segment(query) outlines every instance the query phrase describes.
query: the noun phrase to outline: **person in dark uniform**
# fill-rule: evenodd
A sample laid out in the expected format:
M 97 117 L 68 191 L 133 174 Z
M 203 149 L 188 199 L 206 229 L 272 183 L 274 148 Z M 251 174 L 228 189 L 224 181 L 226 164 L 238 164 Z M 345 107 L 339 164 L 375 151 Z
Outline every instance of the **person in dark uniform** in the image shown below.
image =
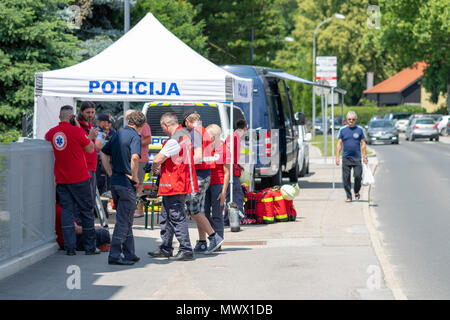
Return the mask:
M 152 167 L 153 172 L 160 175 L 160 181 L 158 191 L 158 195 L 163 197 L 160 221 L 162 243 L 156 251 L 147 253 L 153 257 L 167 257 L 171 260 L 180 261 L 194 260 L 193 250 L 190 241 L 188 225 L 184 210 L 186 199 L 186 195 L 194 192 L 198 192 L 198 187 L 192 147 L 189 132 L 180 125 L 179 125 L 177 116 L 173 113 L 169 112 L 164 114 L 161 118 L 160 123 L 164 132 L 169 138 L 165 142 L 163 147 L 159 153 L 154 157 Z M 179 250 L 175 258 L 173 255 L 173 238 L 174 234 L 180 244 Z
M 138 172 L 141 147 L 141 138 L 140 133 L 146 121 L 145 115 L 139 111 L 132 112 L 128 119 L 128 125 L 113 136 L 110 141 L 106 143 L 101 152 L 102 163 L 107 173 L 111 178 L 111 192 L 116 208 L 116 222 L 112 238 L 110 251 L 108 259 L 108 264 L 125 265 L 131 265 L 140 260 L 135 254 L 134 239 L 132 229 L 136 204 L 136 186 L 139 182 L 138 177 Z
M 96 174 L 97 186 L 100 195 L 110 190 L 110 180 L 101 162 L 100 152 L 103 147 L 112 137 L 116 132 L 114 128 L 112 128 L 112 123 L 111 116 L 108 114 L 102 113 L 97 115 L 97 122 L 98 134 L 95 141 L 95 146 L 98 154 L 97 155 L 98 160 Z
M 96 248 L 93 209 L 94 205 L 89 186 L 90 176 L 86 162 L 85 153 L 93 153 L 95 149 L 91 140 L 80 127 L 74 116 L 73 107 L 66 105 L 61 108 L 59 117 L 60 121 L 58 125 L 47 132 L 44 138 L 51 143 L 54 151 L 55 160 L 54 171 L 56 184 L 56 190 L 62 211 L 61 216 L 62 233 L 64 241 L 64 247 L 66 254 L 72 256 L 76 254 L 76 236 L 74 224 L 74 220 L 78 217 L 84 230 L 83 237 L 83 245 L 86 255 L 96 254 L 101 253 Z M 73 120 L 75 125 L 70 122 Z

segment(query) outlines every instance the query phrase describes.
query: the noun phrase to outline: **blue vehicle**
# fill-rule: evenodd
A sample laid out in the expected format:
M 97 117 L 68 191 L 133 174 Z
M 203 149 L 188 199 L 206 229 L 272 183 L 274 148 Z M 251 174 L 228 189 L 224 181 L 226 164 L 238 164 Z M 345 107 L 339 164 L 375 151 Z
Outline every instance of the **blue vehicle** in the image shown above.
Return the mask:
M 254 172 L 255 178 L 261 178 L 263 187 L 282 185 L 282 175 L 288 175 L 291 182 L 297 182 L 301 171 L 304 171 L 301 165 L 307 165 L 303 162 L 299 164 L 300 147 L 298 142 L 299 132 L 299 125 L 304 125 L 304 114 L 294 114 L 292 102 L 288 86 L 284 79 L 268 73 L 272 70 L 263 67 L 239 65 L 227 65 L 222 67 L 227 71 L 240 77 L 253 79 L 253 129 L 256 129 L 257 139 L 257 161 Z M 250 103 L 235 103 L 243 112 L 247 123 L 250 124 Z M 278 149 L 276 143 L 278 139 Z

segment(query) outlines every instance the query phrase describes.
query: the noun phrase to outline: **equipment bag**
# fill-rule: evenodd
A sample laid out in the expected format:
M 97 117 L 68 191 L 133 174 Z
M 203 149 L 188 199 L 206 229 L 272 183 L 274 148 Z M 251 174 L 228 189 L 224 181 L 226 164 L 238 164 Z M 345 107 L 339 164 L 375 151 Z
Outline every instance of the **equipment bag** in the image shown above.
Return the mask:
M 274 207 L 272 191 L 271 189 L 266 189 L 261 192 L 257 194 L 256 203 L 256 212 L 257 222 L 260 224 L 271 224 L 275 222 L 274 211 Z
M 288 220 L 291 221 L 295 221 L 297 216 L 297 213 L 295 208 L 293 204 L 293 200 L 284 200 L 288 215 Z
M 284 222 L 289 221 L 289 217 L 285 202 L 286 200 L 284 199 L 280 189 L 275 189 L 272 191 L 273 201 L 273 206 L 274 210 L 275 218 L 277 222 Z

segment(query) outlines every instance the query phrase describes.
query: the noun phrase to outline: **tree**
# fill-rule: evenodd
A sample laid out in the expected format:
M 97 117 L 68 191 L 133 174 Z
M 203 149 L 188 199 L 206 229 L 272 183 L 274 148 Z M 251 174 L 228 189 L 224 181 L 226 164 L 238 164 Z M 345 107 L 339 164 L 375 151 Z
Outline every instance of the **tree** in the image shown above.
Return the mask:
M 66 22 L 59 18 L 57 14 L 60 9 L 68 5 L 68 1 L 64 0 L 1 0 L 0 5 L 0 58 L 0 109 L 0 136 L 10 136 L 12 131 L 16 137 L 20 134 L 21 118 L 23 114 L 32 110 L 34 103 L 34 81 L 35 73 L 69 66 L 77 61 L 74 53 L 76 49 L 76 37 L 70 34 Z
M 280 17 L 280 11 L 275 4 L 276 0 L 241 0 L 237 1 L 227 0 L 211 0 L 207 1 L 199 0 L 188 0 L 201 11 L 195 20 L 205 20 L 206 24 L 205 33 L 209 40 L 210 50 L 209 58 L 217 64 L 251 64 L 268 66 L 275 57 L 277 51 L 282 47 L 284 31 L 282 17 Z M 251 56 L 251 49 L 253 49 L 253 62 Z M 252 39 L 252 29 L 253 31 L 253 42 Z
M 368 6 L 367 1 L 359 0 L 346 1 L 316 0 L 298 1 L 299 6 L 295 15 L 295 28 L 291 35 L 295 42 L 285 44 L 285 48 L 279 51 L 275 62 L 277 66 L 306 79 L 312 79 L 312 46 L 314 29 L 325 19 L 339 13 L 345 15 L 345 20 L 333 19 L 329 22 L 321 26 L 316 35 L 316 56 L 336 56 L 338 64 L 338 87 L 346 90 L 345 102 L 352 105 L 357 104 L 361 97 L 366 83 L 366 73 L 370 71 L 374 72 L 376 82 L 381 81 L 394 74 L 398 63 L 392 54 L 385 48 L 380 45 L 378 38 L 380 34 L 379 30 L 369 28 L 367 21 L 369 17 L 367 10 Z M 303 106 L 309 115 L 310 108 L 312 96 L 312 87 L 292 83 L 294 97 L 293 98 L 298 110 Z
M 427 65 L 421 82 L 425 89 L 431 93 L 431 101 L 436 104 L 440 93 L 447 95 L 447 104 L 448 112 L 450 113 L 450 29 L 449 0 L 383 0 L 380 5 L 383 13 L 383 17 L 381 26 L 383 33 L 382 41 L 385 46 L 391 48 L 400 58 L 404 67 L 411 66 L 416 62 L 421 61 L 425 61 Z
M 170 31 L 194 50 L 205 57 L 208 57 L 207 38 L 203 33 L 205 22 L 201 19 L 195 19 L 198 11 L 193 5 L 186 1 L 170 0 L 140 0 L 131 10 L 132 24 L 135 24 L 141 20 L 146 14 L 150 12 Z

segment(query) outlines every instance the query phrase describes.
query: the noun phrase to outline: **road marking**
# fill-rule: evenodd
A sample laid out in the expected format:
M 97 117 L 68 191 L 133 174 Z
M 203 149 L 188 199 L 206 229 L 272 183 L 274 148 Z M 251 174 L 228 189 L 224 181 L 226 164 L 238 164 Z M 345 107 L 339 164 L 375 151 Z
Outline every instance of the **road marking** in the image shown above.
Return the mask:
M 384 274 L 384 279 L 387 287 L 392 291 L 393 295 L 396 300 L 408 300 L 406 295 L 403 292 L 395 276 L 394 267 L 390 263 L 388 259 L 378 232 L 375 227 L 378 223 L 376 218 L 376 214 L 374 214 L 374 209 L 369 206 L 370 202 L 370 193 L 372 185 L 370 185 L 368 190 L 369 196 L 369 202 L 363 206 L 363 213 L 366 224 L 375 253 L 378 258 Z M 375 172 L 377 167 L 375 167 L 373 171 L 375 175 Z

